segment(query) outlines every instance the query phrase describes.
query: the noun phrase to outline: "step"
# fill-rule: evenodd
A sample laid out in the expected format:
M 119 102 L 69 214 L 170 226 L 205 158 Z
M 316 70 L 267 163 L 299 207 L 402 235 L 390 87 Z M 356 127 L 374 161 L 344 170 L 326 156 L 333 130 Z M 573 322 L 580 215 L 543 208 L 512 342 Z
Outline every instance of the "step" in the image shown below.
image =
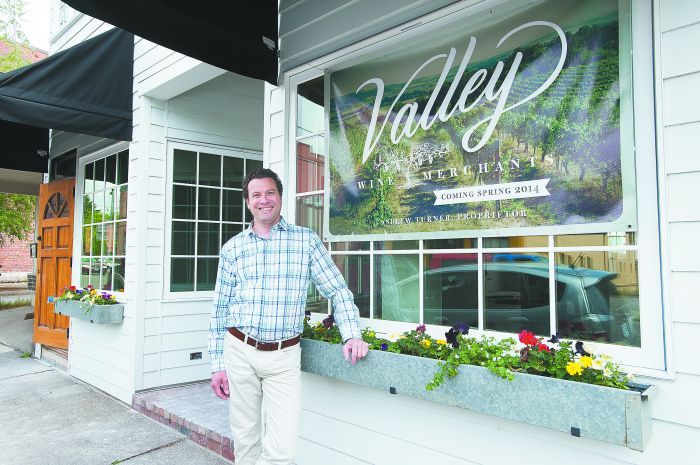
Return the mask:
M 228 416 L 228 402 L 216 397 L 211 388 L 208 380 L 200 382 L 150 390 L 140 391 L 134 394 L 132 402 L 132 408 L 163 424 L 179 431 L 187 436 L 196 443 L 232 461 L 234 460 Z

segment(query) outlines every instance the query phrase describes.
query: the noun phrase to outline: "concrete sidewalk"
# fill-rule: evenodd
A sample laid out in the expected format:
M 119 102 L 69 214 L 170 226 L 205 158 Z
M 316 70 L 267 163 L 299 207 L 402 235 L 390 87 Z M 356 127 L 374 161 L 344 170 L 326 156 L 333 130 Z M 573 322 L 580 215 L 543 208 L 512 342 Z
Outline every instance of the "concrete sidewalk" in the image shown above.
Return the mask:
M 124 404 L 35 359 L 22 357 L 22 353 L 4 345 L 0 345 L 0 432 L 0 465 L 111 465 L 115 464 L 134 465 L 177 465 L 225 465 L 231 462 L 195 444 L 182 434 L 155 421 L 133 410 Z

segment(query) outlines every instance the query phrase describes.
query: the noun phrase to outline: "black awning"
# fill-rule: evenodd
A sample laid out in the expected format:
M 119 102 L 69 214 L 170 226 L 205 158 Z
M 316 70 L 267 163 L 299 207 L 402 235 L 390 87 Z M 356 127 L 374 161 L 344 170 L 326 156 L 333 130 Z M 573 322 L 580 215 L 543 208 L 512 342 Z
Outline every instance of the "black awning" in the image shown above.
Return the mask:
M 49 130 L 42 128 L 0 120 L 0 168 L 39 173 L 44 173 L 48 171 Z
M 102 20 L 163 46 L 223 69 L 245 76 L 263 80 L 276 85 L 278 65 L 277 56 L 278 28 L 277 6 L 278 0 L 259 0 L 252 2 L 228 1 L 156 0 L 63 0 L 66 4 L 88 15 Z
M 31 65 L 0 75 L 0 120 L 34 127 L 55 129 L 119 140 L 131 140 L 132 130 L 133 44 L 133 35 L 120 29 L 113 29 Z

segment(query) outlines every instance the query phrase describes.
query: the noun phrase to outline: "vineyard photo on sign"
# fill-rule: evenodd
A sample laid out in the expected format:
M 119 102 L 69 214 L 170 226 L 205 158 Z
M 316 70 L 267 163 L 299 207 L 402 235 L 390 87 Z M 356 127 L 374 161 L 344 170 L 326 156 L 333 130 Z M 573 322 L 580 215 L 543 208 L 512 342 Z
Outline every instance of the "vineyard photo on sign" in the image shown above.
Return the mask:
M 581 1 L 544 1 L 524 11 L 509 12 L 485 11 L 477 20 L 463 21 L 402 42 L 343 69 L 330 70 L 325 74 L 329 139 L 326 234 L 328 240 L 369 239 L 391 234 L 398 238 L 477 236 L 504 232 L 504 228 L 526 228 L 512 234 L 622 231 L 636 227 L 628 3 L 603 0 Z

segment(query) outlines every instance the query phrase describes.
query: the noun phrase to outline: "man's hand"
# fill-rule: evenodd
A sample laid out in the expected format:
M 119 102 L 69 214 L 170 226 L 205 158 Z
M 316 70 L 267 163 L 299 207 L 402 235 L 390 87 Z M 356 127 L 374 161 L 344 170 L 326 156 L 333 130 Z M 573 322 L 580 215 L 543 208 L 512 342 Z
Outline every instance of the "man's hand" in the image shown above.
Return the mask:
M 355 364 L 357 360 L 364 358 L 367 354 L 369 350 L 369 345 L 361 339 L 352 338 L 345 343 L 343 347 L 343 355 L 346 360 L 350 360 L 352 364 Z
M 211 386 L 215 393 L 218 397 L 225 400 L 229 398 L 229 385 L 225 369 L 223 370 L 212 373 Z

